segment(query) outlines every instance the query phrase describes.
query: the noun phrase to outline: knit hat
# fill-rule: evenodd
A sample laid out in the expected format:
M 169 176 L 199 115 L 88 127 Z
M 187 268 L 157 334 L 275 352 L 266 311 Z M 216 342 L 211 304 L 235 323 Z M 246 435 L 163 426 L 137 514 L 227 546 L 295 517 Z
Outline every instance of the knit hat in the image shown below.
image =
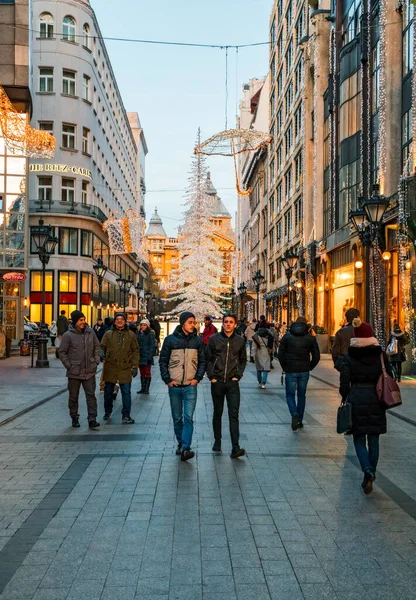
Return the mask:
M 353 337 L 358 338 L 369 338 L 374 337 L 373 329 L 369 323 L 361 321 L 360 317 L 353 318 L 352 324 L 354 329 L 353 332 Z
M 85 315 L 81 312 L 82 311 L 76 310 L 71 313 L 71 318 L 72 324 L 75 328 L 77 322 L 82 318 L 85 318 Z
M 127 321 L 125 313 L 121 312 L 116 312 L 114 316 L 114 320 L 118 317 L 123 317 L 124 320 Z
M 186 311 L 182 313 L 179 318 L 180 325 L 183 326 L 187 320 L 191 318 L 195 318 L 195 316 L 192 312 Z
M 144 324 L 148 326 L 150 329 L 150 324 L 149 320 L 144 318 L 144 320 L 143 318 L 140 322 L 140 325 Z

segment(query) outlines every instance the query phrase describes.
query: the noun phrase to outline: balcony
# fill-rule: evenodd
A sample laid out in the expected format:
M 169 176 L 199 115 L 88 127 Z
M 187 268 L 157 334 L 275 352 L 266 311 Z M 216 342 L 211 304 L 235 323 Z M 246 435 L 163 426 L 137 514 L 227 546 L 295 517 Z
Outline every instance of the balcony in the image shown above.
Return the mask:
M 107 220 L 107 217 L 100 208 L 76 202 L 65 202 L 58 200 L 45 200 L 31 199 L 29 202 L 29 210 L 31 214 L 36 213 L 48 213 L 83 216 L 93 218 L 102 223 Z

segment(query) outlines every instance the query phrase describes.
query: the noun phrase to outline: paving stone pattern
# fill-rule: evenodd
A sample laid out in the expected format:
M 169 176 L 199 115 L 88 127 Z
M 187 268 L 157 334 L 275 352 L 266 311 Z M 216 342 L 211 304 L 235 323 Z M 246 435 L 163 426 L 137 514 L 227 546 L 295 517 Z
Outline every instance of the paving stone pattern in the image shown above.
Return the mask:
M 223 455 L 212 454 L 210 383 L 205 379 L 199 387 L 194 440 L 196 459 L 182 464 L 177 456 L 166 388 L 159 378 L 155 367 L 150 397 L 137 396 L 137 379 L 133 387 L 133 426 L 122 426 L 119 400 L 112 418 L 96 432 L 87 429 L 85 400 L 81 401 L 81 429 L 71 429 L 64 394 L 0 428 L 0 600 L 39 600 L 209 600 L 386 599 L 414 600 L 416 593 L 416 446 L 416 428 L 408 423 L 389 417 L 389 434 L 382 437 L 379 475 L 372 496 L 364 496 L 360 487 L 361 477 L 350 438 L 335 434 L 334 425 L 338 398 L 336 390 L 315 379 L 310 381 L 304 429 L 293 434 L 277 367 L 271 374 L 267 390 L 259 390 L 250 364 L 242 383 L 241 433 L 247 457 L 231 461 L 227 415 L 224 419 Z

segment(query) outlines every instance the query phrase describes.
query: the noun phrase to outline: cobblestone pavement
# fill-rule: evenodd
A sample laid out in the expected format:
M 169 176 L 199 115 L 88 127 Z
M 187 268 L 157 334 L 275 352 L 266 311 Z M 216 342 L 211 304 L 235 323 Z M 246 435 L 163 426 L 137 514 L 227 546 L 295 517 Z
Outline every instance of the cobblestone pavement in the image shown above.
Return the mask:
M 304 429 L 293 434 L 277 367 L 271 374 L 267 390 L 258 390 L 253 365 L 249 366 L 242 382 L 241 443 L 249 454 L 240 460 L 229 458 L 230 442 L 225 414 L 223 455 L 212 454 L 210 387 L 206 379 L 199 385 L 194 440 L 196 459 L 182 464 L 177 456 L 166 388 L 159 378 L 155 367 L 150 397 L 137 396 L 137 378 L 133 386 L 133 426 L 122 426 L 119 400 L 110 422 L 102 424 L 99 432 L 87 430 L 85 401 L 81 400 L 81 429 L 70 428 L 64 393 L 0 428 L 0 600 L 99 600 L 208 600 L 389 599 L 414 600 L 416 593 L 416 427 L 397 418 L 389 417 L 389 433 L 381 438 L 381 459 L 374 493 L 366 498 L 360 489 L 361 477 L 350 438 L 334 433 L 336 409 L 339 401 L 336 390 L 317 378 L 310 380 Z

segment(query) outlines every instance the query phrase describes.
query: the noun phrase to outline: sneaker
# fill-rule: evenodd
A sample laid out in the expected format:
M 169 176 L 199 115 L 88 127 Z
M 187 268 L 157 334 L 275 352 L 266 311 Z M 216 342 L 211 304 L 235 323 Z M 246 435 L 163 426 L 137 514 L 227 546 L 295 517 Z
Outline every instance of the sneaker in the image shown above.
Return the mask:
M 186 461 L 193 458 L 195 456 L 195 452 L 189 449 L 186 449 L 181 452 L 181 461 Z
M 91 421 L 89 421 L 89 428 L 92 429 L 98 429 L 96 428 L 100 427 L 100 423 L 98 423 L 95 419 Z
M 373 488 L 373 485 L 372 485 L 376 478 L 375 473 L 368 471 L 367 470 L 364 474 L 364 478 L 362 483 L 362 487 L 364 491 L 365 494 L 367 495 L 371 493 Z
M 265 389 L 266 387 L 267 386 L 263 383 L 263 385 L 262 383 L 260 387 L 262 388 L 260 389 Z
M 237 458 L 241 457 L 245 455 L 245 449 L 238 447 L 237 447 L 233 449 L 231 454 L 231 458 Z
M 299 418 L 297 414 L 296 414 L 292 416 L 292 421 L 291 425 L 292 431 L 296 431 L 298 429 L 299 425 Z
M 180 444 L 178 444 L 176 450 L 176 455 L 181 455 L 182 449 L 181 451 L 182 445 Z
M 136 421 L 129 416 L 122 418 L 122 424 L 134 424 L 135 422 Z
M 302 429 L 304 426 L 302 422 L 299 422 L 298 427 L 298 429 Z
M 214 443 L 212 449 L 213 452 L 221 452 L 221 441 L 214 441 Z
M 262 386 L 262 385 L 259 381 L 258 386 L 260 389 Z
M 108 421 L 111 417 L 112 413 L 105 413 L 104 417 L 102 418 L 106 421 Z
M 73 417 L 72 420 L 72 427 L 77 428 L 81 427 L 80 426 L 79 419 L 78 417 Z

